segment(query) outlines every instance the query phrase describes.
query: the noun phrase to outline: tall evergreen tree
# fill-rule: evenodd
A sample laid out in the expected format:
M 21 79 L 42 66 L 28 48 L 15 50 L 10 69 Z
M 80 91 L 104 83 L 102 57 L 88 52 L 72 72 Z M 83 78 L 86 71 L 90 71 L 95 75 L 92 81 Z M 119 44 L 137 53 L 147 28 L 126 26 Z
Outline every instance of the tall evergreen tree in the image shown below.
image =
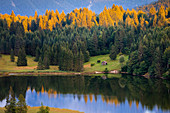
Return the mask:
M 43 103 L 41 103 L 40 111 L 36 112 L 39 113 L 49 113 L 50 110 L 48 106 L 44 109 Z
M 88 51 L 86 51 L 84 55 L 84 62 L 88 62 L 90 60 L 90 56 Z
M 49 65 L 50 67 L 49 55 L 47 51 L 44 53 L 44 57 L 43 61 L 44 67 L 45 69 L 49 69 L 50 68 Z
M 44 65 L 41 57 L 39 57 L 38 66 L 37 65 L 37 70 L 44 70 Z
M 25 49 L 20 49 L 18 54 L 17 65 L 18 66 L 27 66 L 27 61 L 26 56 Z
M 18 99 L 17 106 L 17 113 L 27 113 L 27 107 L 24 96 L 21 94 L 20 94 Z
M 96 32 L 94 32 L 93 37 L 93 44 L 94 48 L 94 52 L 97 56 L 98 48 L 98 40 Z
M 84 56 L 81 50 L 79 53 L 79 66 L 78 71 L 83 71 L 83 66 L 84 60 Z
M 40 50 L 38 46 L 36 49 L 36 55 L 34 61 L 36 61 L 36 63 L 39 59 L 41 52 L 40 54 Z
M 163 73 L 161 72 L 163 72 L 162 67 L 162 58 L 161 51 L 159 47 L 157 47 L 155 53 L 155 62 L 154 60 L 155 66 L 155 73 L 157 77 L 161 77 Z
M 15 60 L 13 48 L 12 50 L 11 48 L 10 57 L 11 62 L 14 62 Z
M 12 89 L 12 87 L 10 87 L 9 95 L 8 96 L 6 102 L 6 104 L 5 109 L 6 107 L 5 113 L 16 113 L 16 102 L 15 95 Z M 9 97 L 10 94 L 11 97 Z
M 112 45 L 110 52 L 110 55 L 109 56 L 111 60 L 115 60 L 117 56 L 117 53 L 115 49 L 115 46 Z

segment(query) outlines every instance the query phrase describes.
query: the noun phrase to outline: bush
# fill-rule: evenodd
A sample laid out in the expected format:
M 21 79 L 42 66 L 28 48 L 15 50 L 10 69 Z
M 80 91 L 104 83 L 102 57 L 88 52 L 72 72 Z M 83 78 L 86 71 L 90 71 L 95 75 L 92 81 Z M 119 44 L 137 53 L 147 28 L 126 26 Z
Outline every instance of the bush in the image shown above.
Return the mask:
M 91 63 L 91 67 L 95 65 L 95 63 Z
M 97 63 L 100 63 L 102 61 L 98 60 L 97 59 Z
M 39 113 L 49 113 L 50 110 L 48 106 L 45 108 L 44 107 L 42 102 L 41 104 L 40 111 L 36 112 Z
M 106 73 L 108 73 L 109 71 L 106 67 L 104 71 Z
M 1 53 L 0 55 L 0 59 L 2 57 Z
M 124 56 L 122 54 L 119 59 L 119 62 L 122 63 L 125 61 L 124 58 Z

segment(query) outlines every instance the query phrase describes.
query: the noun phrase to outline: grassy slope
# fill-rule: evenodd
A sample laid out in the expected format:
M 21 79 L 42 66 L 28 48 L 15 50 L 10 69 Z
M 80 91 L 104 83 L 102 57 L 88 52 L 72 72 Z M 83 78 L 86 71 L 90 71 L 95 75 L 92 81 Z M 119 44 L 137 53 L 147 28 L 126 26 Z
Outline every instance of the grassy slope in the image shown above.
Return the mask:
M 21 67 L 16 66 L 17 58 L 16 56 L 15 58 L 15 62 L 11 62 L 10 59 L 10 55 L 2 55 L 2 58 L 0 58 L 0 72 L 62 72 L 58 70 L 58 66 L 50 66 L 50 69 L 48 70 L 36 70 L 36 65 L 37 67 L 38 63 L 34 61 L 35 57 L 27 56 L 27 60 L 28 66 L 19 66 Z
M 28 66 L 18 67 L 16 66 L 16 62 L 11 62 L 10 59 L 10 55 L 2 55 L 2 58 L 0 58 L 0 72 L 63 72 L 65 71 L 60 71 L 58 70 L 58 66 L 50 66 L 50 69 L 48 70 L 36 70 L 36 67 L 38 63 L 34 61 L 34 57 L 28 56 L 27 55 Z M 84 66 L 84 72 L 89 72 L 100 71 L 104 71 L 106 67 L 107 68 L 109 69 L 107 70 L 120 70 L 121 64 L 119 62 L 119 58 L 118 56 L 116 60 L 110 60 L 109 55 L 98 55 L 100 56 L 91 57 L 89 62 L 85 63 Z M 108 65 L 104 66 L 100 64 L 102 63 L 97 63 L 97 60 L 106 61 L 108 62 Z M 129 60 L 128 59 L 128 56 L 125 56 L 125 61 Z M 95 63 L 95 65 L 91 67 L 91 63 Z M 17 57 L 15 57 L 15 61 L 17 61 Z
M 106 55 L 101 55 L 93 57 L 90 58 L 90 61 L 84 64 L 85 70 L 83 71 L 87 72 L 100 71 L 104 71 L 106 67 L 107 68 L 109 69 L 107 70 L 120 70 L 121 66 L 121 64 L 119 62 L 119 56 L 115 59 L 117 60 L 111 60 L 108 54 Z M 97 63 L 97 60 L 101 60 L 101 62 L 103 61 L 107 61 L 108 65 L 103 66 L 102 64 L 101 66 L 101 63 Z M 128 56 L 123 57 L 125 58 L 125 63 L 128 59 Z M 91 63 L 95 63 L 95 65 L 91 67 Z
M 64 109 L 54 108 L 50 108 L 50 113 L 83 113 L 81 112 L 72 110 Z M 39 111 L 39 107 L 28 107 L 28 109 L 27 113 L 37 113 Z M 0 113 L 6 113 L 4 112 L 5 108 L 1 108 L 0 106 Z

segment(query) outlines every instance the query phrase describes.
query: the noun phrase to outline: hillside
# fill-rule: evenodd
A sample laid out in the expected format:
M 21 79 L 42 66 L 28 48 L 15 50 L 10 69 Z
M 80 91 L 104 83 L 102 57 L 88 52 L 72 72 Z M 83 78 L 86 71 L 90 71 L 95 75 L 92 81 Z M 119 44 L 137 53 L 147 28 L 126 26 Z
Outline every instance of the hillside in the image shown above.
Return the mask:
M 141 10 L 147 13 L 149 13 L 150 10 L 153 6 L 157 12 L 161 7 L 162 6 L 164 6 L 165 9 L 169 7 L 170 7 L 170 0 L 158 0 L 158 1 L 150 3 L 150 4 L 140 6 L 136 8 L 137 11 Z
M 50 69 L 44 70 L 37 70 L 37 67 L 38 63 L 34 61 L 35 57 L 27 56 L 28 64 L 28 66 L 19 66 L 21 67 L 16 66 L 16 60 L 15 62 L 11 62 L 10 60 L 10 56 L 8 55 L 2 55 L 2 58 L 0 58 L 0 71 L 1 73 L 6 72 L 36 72 L 34 73 L 40 72 L 38 73 L 45 72 L 60 72 L 64 73 L 67 71 L 60 71 L 58 68 L 58 66 L 52 66 L 51 64 Z M 82 72 L 86 72 L 89 73 L 87 72 L 104 71 L 107 67 L 109 71 L 114 70 L 119 70 L 121 69 L 121 65 L 124 65 L 126 62 L 128 58 L 128 56 L 125 56 L 125 62 L 122 64 L 119 63 L 119 57 L 121 56 L 118 56 L 116 60 L 110 60 L 109 55 L 98 55 L 100 56 L 95 56 L 90 58 L 89 62 L 86 62 L 84 65 L 84 71 Z M 101 64 L 102 60 L 103 61 L 107 61 L 108 63 L 109 64 L 104 66 L 102 65 Z M 101 60 L 101 62 L 99 63 L 97 63 L 97 60 Z M 94 64 L 94 66 L 91 66 L 91 64 Z M 14 58 L 17 60 L 17 57 Z M 71 71 L 70 73 L 72 73 Z
M 58 66 L 58 70 L 66 71 L 83 72 L 83 64 L 89 61 L 91 56 L 105 55 L 110 53 L 110 58 L 114 63 L 118 54 L 130 55 L 128 61 L 125 67 L 122 68 L 122 70 L 131 74 L 141 75 L 148 74 L 151 76 L 160 77 L 169 75 L 169 47 L 170 43 L 169 41 L 170 9 L 165 9 L 162 5 L 157 12 L 153 6 L 148 15 L 146 12 L 126 9 L 127 11 L 122 8 L 124 7 L 113 4 L 111 8 L 104 7 L 104 9 L 98 16 L 91 10 L 87 8 L 74 9 L 74 10 L 66 15 L 63 10 L 61 14 L 57 9 L 55 12 L 52 10 L 46 10 L 46 13 L 44 15 L 40 15 L 35 11 L 34 17 L 30 16 L 25 16 L 15 15 L 14 11 L 12 11 L 11 15 L 5 14 L 0 14 L 0 53 L 13 56 L 18 56 L 20 60 L 17 64 L 19 66 L 27 66 L 26 58 L 25 60 L 26 55 L 33 56 L 38 63 L 38 70 L 51 69 L 50 65 L 54 66 Z M 96 69 L 104 69 L 99 67 Z M 90 70 L 94 70 L 89 68 L 88 73 Z M 117 65 L 119 67 L 121 66 Z

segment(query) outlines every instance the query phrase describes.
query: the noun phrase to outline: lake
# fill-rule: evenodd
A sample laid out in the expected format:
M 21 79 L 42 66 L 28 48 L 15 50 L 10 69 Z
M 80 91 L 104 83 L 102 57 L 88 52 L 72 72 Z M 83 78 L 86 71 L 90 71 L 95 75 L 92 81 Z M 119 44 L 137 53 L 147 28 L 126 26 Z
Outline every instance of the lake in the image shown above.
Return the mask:
M 124 75 L 115 78 L 110 76 L 102 76 L 104 77 L 98 76 L 18 76 L 4 77 L 0 77 L 0 107 L 4 107 L 6 103 L 6 98 L 8 95 L 11 86 L 14 91 L 16 98 L 19 97 L 19 94 L 23 94 L 26 100 L 27 105 L 32 106 L 40 106 L 42 101 L 45 106 L 60 108 L 64 108 L 69 109 L 76 110 L 87 113 L 170 113 L 170 81 L 166 80 L 158 79 L 147 79 L 143 77 L 136 76 Z

